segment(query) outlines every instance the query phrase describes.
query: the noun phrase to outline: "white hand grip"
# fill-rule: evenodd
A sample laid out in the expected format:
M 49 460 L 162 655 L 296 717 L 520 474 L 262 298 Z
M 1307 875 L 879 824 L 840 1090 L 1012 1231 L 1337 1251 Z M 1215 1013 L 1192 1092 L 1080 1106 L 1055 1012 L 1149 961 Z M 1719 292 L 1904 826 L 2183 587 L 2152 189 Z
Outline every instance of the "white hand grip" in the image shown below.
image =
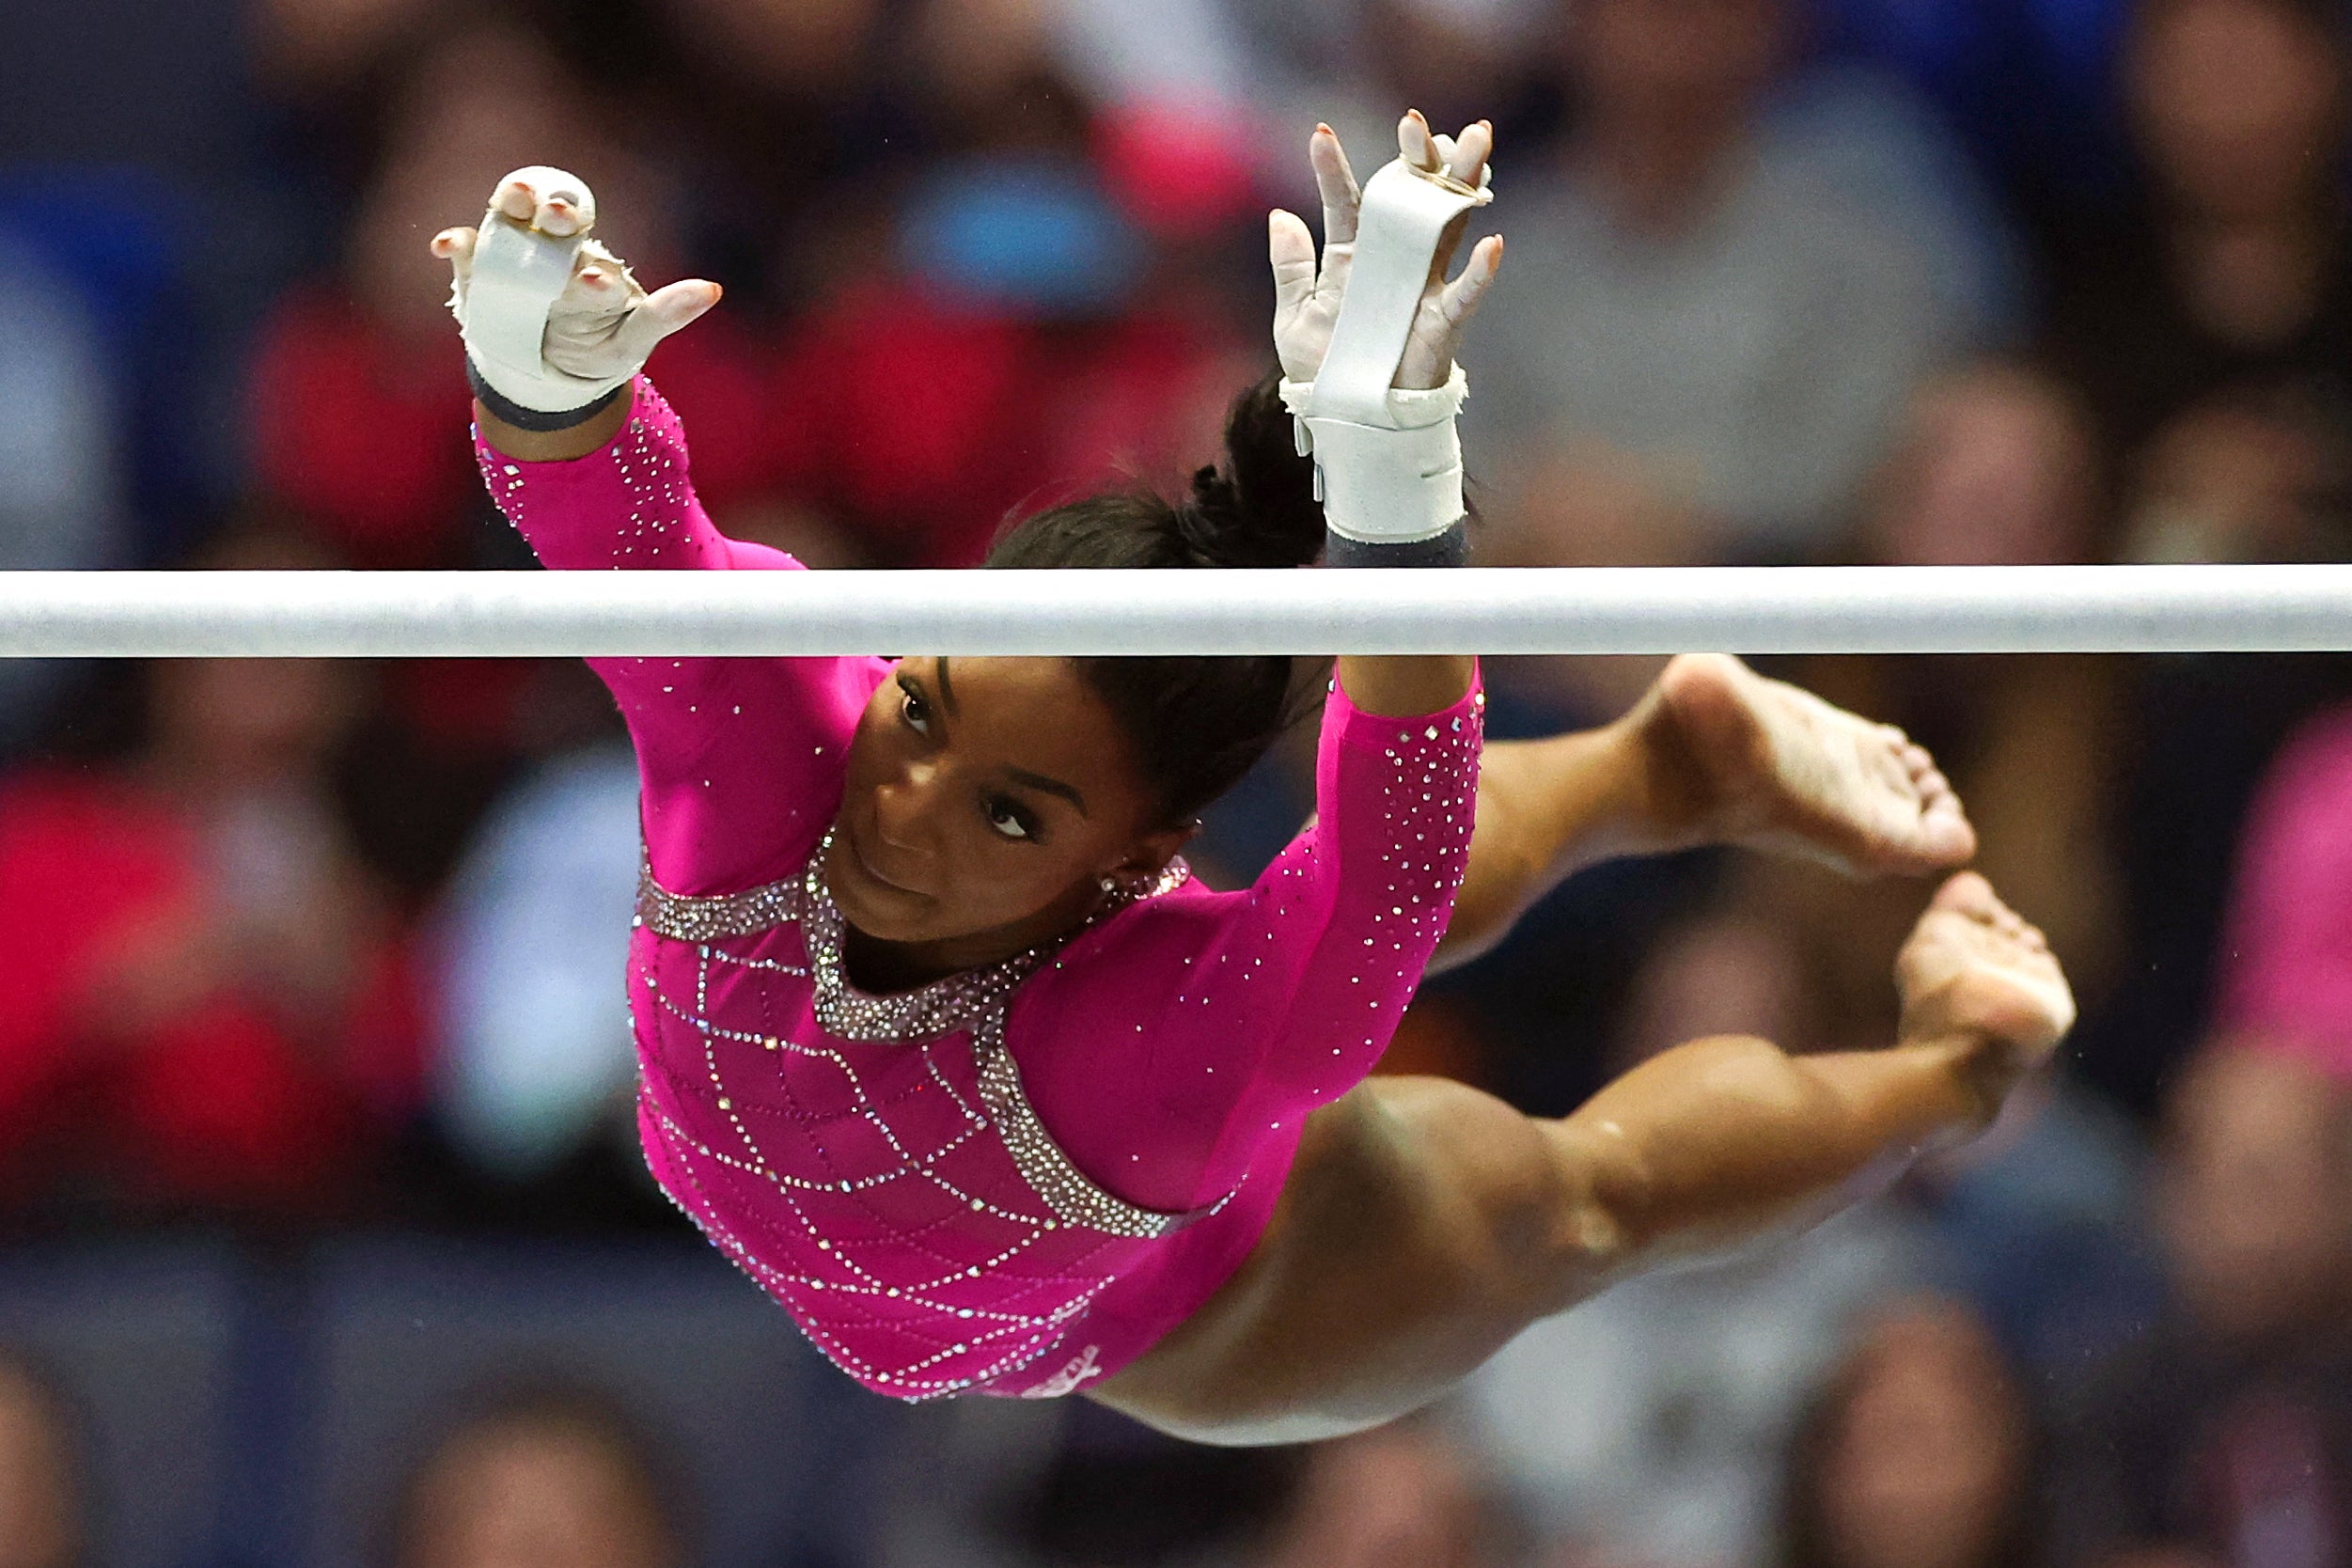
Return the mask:
M 545 362 L 544 346 L 550 311 L 568 288 L 595 213 L 594 197 L 585 183 L 563 170 L 541 165 L 519 169 L 506 179 L 526 180 L 542 201 L 560 196 L 581 212 L 581 229 L 571 237 L 548 234 L 493 211 L 485 215 L 478 235 L 462 312 L 462 334 L 477 370 L 492 388 L 523 408 L 549 414 L 564 413 L 587 405 L 629 379 L 627 374 L 605 378 L 580 376 L 558 369 Z
M 1416 168 L 1399 158 L 1378 169 L 1362 190 L 1357 236 L 1341 312 L 1328 351 L 1314 382 L 1312 415 L 1378 426 L 1389 424 L 1388 398 L 1445 227 L 1461 214 L 1492 199 L 1490 192 Z
M 1329 349 L 1312 384 L 1284 382 L 1281 394 L 1301 426 L 1301 449 L 1315 458 L 1317 489 L 1332 533 L 1363 544 L 1414 544 L 1441 536 L 1466 516 L 1460 447 L 1452 419 L 1466 396 L 1466 380 L 1458 365 L 1442 388 L 1400 390 L 1391 386 L 1417 318 L 1445 228 L 1463 213 L 1492 199 L 1490 192 L 1420 170 L 1400 159 L 1382 167 L 1364 187 L 1352 264 Z
M 499 385 L 502 372 L 530 380 L 543 369 L 543 342 L 549 310 L 569 285 L 582 240 L 546 235 L 502 217 L 489 217 L 480 230 L 474 254 L 465 308 L 464 337 L 485 377 Z M 533 407 L 532 401 L 500 384 L 500 390 Z

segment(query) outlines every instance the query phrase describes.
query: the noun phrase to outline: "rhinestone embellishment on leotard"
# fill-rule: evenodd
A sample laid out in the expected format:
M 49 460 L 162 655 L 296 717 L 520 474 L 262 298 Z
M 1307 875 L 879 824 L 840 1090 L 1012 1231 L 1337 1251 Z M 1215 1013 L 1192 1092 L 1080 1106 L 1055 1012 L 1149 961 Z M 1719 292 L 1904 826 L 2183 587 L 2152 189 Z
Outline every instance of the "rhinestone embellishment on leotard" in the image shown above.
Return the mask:
M 788 879 L 748 891 L 726 896 L 692 897 L 670 893 L 655 882 L 649 863 L 641 861 L 635 909 L 638 922 L 673 940 L 698 944 L 755 934 L 800 917 L 800 885 L 798 879 Z
M 988 967 L 959 973 L 905 993 L 876 996 L 857 991 L 845 976 L 842 921 L 823 873 L 833 839 L 828 832 L 799 876 L 741 893 L 718 897 L 680 896 L 659 886 L 649 868 L 640 872 L 637 921 L 661 935 L 694 944 L 755 933 L 797 919 L 808 957 L 817 1022 L 835 1038 L 861 1042 L 914 1041 L 967 1028 L 971 1033 L 981 1102 L 1024 1179 L 1061 1222 L 1114 1235 L 1148 1239 L 1167 1235 L 1215 1212 L 1227 1200 L 1183 1215 L 1148 1210 L 1116 1198 L 1083 1174 L 1049 1135 L 1031 1105 L 1004 1037 L 1005 1012 L 1018 985 L 1070 940 L 1134 902 L 1172 890 L 1189 878 L 1189 870 L 1180 858 L 1149 882 L 1115 886 L 1078 929 Z

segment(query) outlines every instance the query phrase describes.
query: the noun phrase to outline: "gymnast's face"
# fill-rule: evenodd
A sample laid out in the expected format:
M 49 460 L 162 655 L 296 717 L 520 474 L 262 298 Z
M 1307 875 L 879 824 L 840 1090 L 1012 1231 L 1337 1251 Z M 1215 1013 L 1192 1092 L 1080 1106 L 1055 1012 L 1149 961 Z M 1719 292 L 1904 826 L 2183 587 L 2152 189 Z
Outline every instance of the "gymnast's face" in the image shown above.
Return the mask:
M 1113 715 L 1067 661 L 1049 658 L 906 658 L 878 688 L 864 712 L 852 745 L 846 791 L 826 876 L 848 924 L 870 939 L 925 947 L 932 966 L 945 970 L 993 962 L 1067 930 L 1085 917 L 1102 897 L 1101 879 L 1155 872 L 1176 853 L 1186 833 L 1158 826 L 1155 797 L 1139 776 Z

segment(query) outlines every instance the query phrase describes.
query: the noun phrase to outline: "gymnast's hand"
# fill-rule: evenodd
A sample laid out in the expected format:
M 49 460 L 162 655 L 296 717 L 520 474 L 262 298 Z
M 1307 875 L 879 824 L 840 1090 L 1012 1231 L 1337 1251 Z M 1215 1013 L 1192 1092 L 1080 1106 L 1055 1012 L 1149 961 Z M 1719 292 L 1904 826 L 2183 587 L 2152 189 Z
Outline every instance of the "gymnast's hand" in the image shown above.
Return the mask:
M 548 308 L 541 351 L 543 379 L 552 395 L 539 400 L 521 396 L 492 370 L 487 377 L 501 391 L 532 408 L 545 400 L 551 411 L 582 403 L 635 375 L 661 339 L 690 323 L 718 302 L 722 290 L 710 280 L 684 279 L 648 294 L 620 260 L 591 238 L 595 204 L 584 182 L 551 167 L 519 169 L 499 181 L 481 224 L 510 224 L 552 240 L 579 240 L 569 282 Z M 433 254 L 451 262 L 454 275 L 450 307 L 463 328 L 466 323 L 478 229 L 461 226 L 441 231 L 431 243 Z
M 1298 215 L 1278 209 L 1269 217 L 1269 250 L 1278 298 L 1273 335 L 1285 377 L 1294 382 L 1313 382 L 1329 347 L 1347 283 L 1356 232 L 1360 190 L 1335 132 L 1318 125 L 1309 151 L 1325 211 L 1325 243 L 1319 271 L 1313 236 Z M 1466 216 L 1450 228 L 1436 254 L 1394 384 L 1399 388 L 1426 389 L 1445 385 L 1460 338 L 1499 267 L 1504 244 L 1498 235 L 1480 241 L 1461 276 L 1449 284 L 1446 275 L 1466 223 Z M 1434 133 L 1418 110 L 1399 124 L 1400 156 L 1425 170 L 1445 173 L 1475 188 L 1487 183 L 1494 132 L 1485 120 L 1466 127 L 1458 138 Z

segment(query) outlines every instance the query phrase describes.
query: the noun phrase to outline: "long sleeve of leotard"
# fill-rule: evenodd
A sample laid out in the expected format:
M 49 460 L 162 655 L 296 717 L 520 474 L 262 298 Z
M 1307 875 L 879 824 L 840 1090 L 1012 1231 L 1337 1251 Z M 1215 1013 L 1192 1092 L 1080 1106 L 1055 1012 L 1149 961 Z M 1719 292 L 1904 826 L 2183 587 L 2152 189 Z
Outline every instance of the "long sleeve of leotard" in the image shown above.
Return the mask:
M 674 892 L 697 894 L 740 891 L 789 874 L 839 807 L 848 742 L 860 711 L 886 667 L 879 660 L 853 658 L 618 658 L 588 661 L 617 698 L 636 747 L 647 852 L 655 878 Z M 559 570 L 799 570 L 799 563 L 781 552 L 721 536 L 694 495 L 682 424 L 648 380 L 637 378 L 632 415 L 611 444 L 565 463 L 525 463 L 497 453 L 476 432 L 477 457 L 492 496 L 545 566 Z
M 1227 1192 L 1269 1141 L 1294 1137 L 1307 1111 L 1342 1096 L 1376 1066 L 1442 935 L 1464 872 L 1473 819 L 1484 697 L 1476 690 L 1443 713 L 1382 718 L 1359 711 L 1335 683 L 1325 712 L 1317 761 L 1317 818 L 1246 891 L 1168 896 L 1131 910 L 1069 949 L 1055 974 L 1041 975 L 1015 1007 L 1008 1038 L 1041 1118 L 1081 1168 L 1128 1200 L 1162 1210 L 1187 1210 Z

